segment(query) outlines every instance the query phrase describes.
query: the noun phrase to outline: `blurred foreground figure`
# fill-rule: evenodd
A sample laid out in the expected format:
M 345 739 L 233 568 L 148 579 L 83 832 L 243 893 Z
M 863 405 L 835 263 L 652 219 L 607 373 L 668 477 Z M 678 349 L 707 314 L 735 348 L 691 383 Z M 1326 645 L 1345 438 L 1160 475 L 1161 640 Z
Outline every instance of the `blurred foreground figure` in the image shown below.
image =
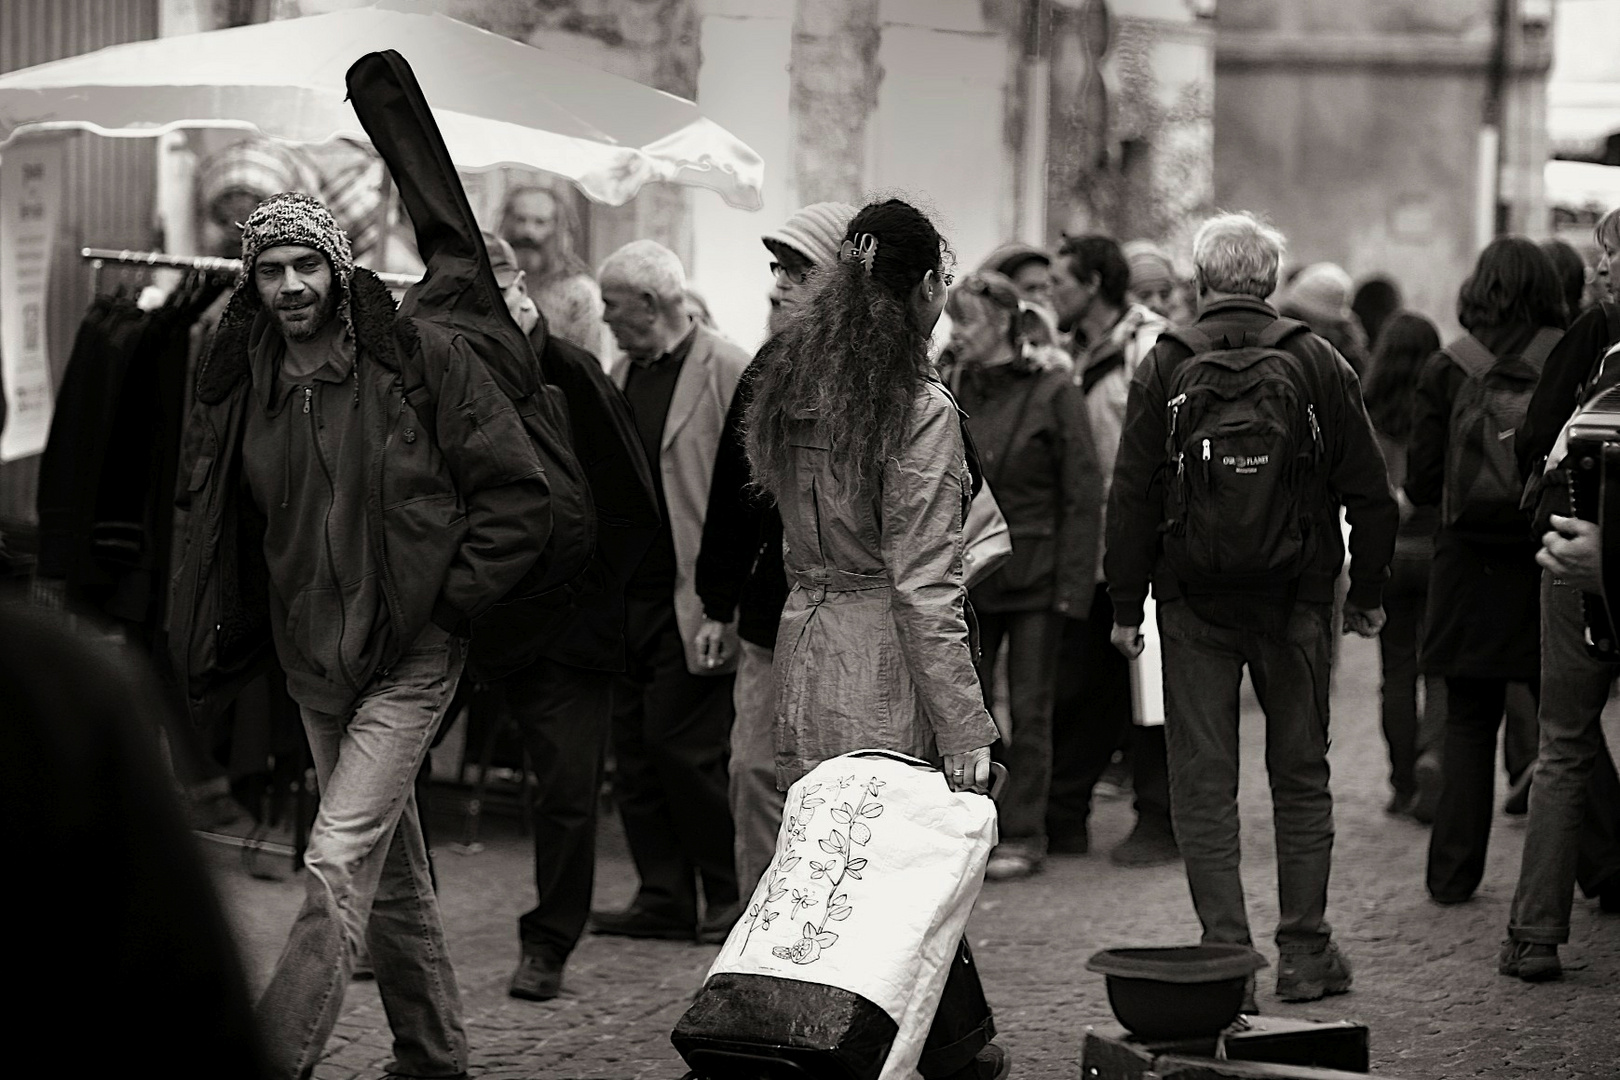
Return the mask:
M 306 855 L 307 895 L 258 1011 L 276 1077 L 308 1077 L 321 1055 L 364 939 L 394 1034 L 395 1072 L 449 1078 L 466 1072 L 467 1046 L 412 785 L 461 677 L 468 623 L 516 585 L 533 564 L 551 524 L 549 492 L 535 449 L 511 404 L 466 340 L 420 318 L 398 319 L 391 295 L 373 274 L 354 266 L 347 237 L 321 202 L 285 192 L 261 203 L 243 226 L 241 277 L 198 380 L 190 446 L 181 467 L 183 508 L 192 511 L 172 609 L 174 662 L 195 718 L 214 714 L 273 644 L 308 736 L 322 797 Z
M 139 1054 L 166 1078 L 264 1077 L 241 965 L 222 912 L 155 747 L 167 719 L 156 683 L 126 654 L 77 639 L 55 616 L 0 605 L 0 843 L 48 899 L 27 903 L 25 921 L 17 926 L 8 972 L 19 995 L 7 1009 L 7 1025 L 23 1048 L 8 1055 L 14 1070 L 50 1075 L 63 1070 L 64 1045 L 38 1034 L 61 1030 L 76 1001 L 92 1011 L 84 1019 L 96 1045 L 116 1055 Z M 104 1009 L 85 999 L 87 976 L 117 999 Z

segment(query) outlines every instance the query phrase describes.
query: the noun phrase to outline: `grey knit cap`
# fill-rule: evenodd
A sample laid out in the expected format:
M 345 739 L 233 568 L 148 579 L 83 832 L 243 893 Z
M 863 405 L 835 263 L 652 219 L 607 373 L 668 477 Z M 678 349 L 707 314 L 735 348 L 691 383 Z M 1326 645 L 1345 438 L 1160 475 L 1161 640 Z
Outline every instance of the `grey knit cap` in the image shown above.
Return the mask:
M 825 266 L 834 262 L 849 223 L 858 211 L 852 204 L 837 202 L 822 202 L 808 205 L 795 212 L 777 229 L 763 235 L 762 240 L 769 249 L 772 244 L 785 246 L 801 254 L 814 266 Z
M 335 276 L 346 290 L 354 271 L 354 262 L 348 238 L 325 206 L 317 198 L 298 192 L 281 192 L 267 198 L 257 206 L 244 223 L 242 235 L 242 266 L 238 279 L 238 287 L 249 283 L 257 257 L 267 248 L 291 244 L 314 248 L 326 257 Z

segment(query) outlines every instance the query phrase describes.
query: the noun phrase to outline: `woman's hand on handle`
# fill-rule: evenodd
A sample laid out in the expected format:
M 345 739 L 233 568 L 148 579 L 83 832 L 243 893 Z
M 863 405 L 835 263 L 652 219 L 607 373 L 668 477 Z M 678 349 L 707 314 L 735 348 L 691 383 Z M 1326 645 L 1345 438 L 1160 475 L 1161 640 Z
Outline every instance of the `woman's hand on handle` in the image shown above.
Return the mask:
M 945 755 L 943 761 L 945 776 L 952 791 L 970 791 L 988 795 L 990 790 L 991 774 L 990 766 L 991 760 L 989 745 L 959 754 Z

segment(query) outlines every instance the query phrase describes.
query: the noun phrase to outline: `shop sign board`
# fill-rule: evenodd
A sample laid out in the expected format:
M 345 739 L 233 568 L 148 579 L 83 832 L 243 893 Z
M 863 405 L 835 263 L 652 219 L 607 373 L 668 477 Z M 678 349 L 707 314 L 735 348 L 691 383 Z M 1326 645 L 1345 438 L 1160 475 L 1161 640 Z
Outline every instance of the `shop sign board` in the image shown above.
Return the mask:
M 5 401 L 4 427 L 0 434 L 0 462 L 9 462 L 44 451 L 52 417 L 53 393 L 47 338 L 46 306 L 56 228 L 65 183 L 63 146 L 59 138 L 26 140 L 14 143 L 0 156 L 0 379 Z

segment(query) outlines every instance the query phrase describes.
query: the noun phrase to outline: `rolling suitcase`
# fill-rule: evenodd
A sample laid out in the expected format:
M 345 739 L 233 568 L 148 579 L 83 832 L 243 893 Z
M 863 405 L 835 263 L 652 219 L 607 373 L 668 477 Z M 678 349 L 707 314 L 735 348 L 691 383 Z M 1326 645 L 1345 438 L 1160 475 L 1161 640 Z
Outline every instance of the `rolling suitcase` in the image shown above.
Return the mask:
M 942 775 L 926 763 L 891 751 L 857 751 L 824 762 L 790 788 L 775 856 L 709 972 L 703 988 L 670 1037 L 677 1050 L 702 1080 L 897 1080 L 913 1075 L 937 1020 L 965 1037 L 982 1027 L 988 1040 L 994 1030 L 962 936 L 997 836 L 994 804 L 981 795 L 951 792 Z

